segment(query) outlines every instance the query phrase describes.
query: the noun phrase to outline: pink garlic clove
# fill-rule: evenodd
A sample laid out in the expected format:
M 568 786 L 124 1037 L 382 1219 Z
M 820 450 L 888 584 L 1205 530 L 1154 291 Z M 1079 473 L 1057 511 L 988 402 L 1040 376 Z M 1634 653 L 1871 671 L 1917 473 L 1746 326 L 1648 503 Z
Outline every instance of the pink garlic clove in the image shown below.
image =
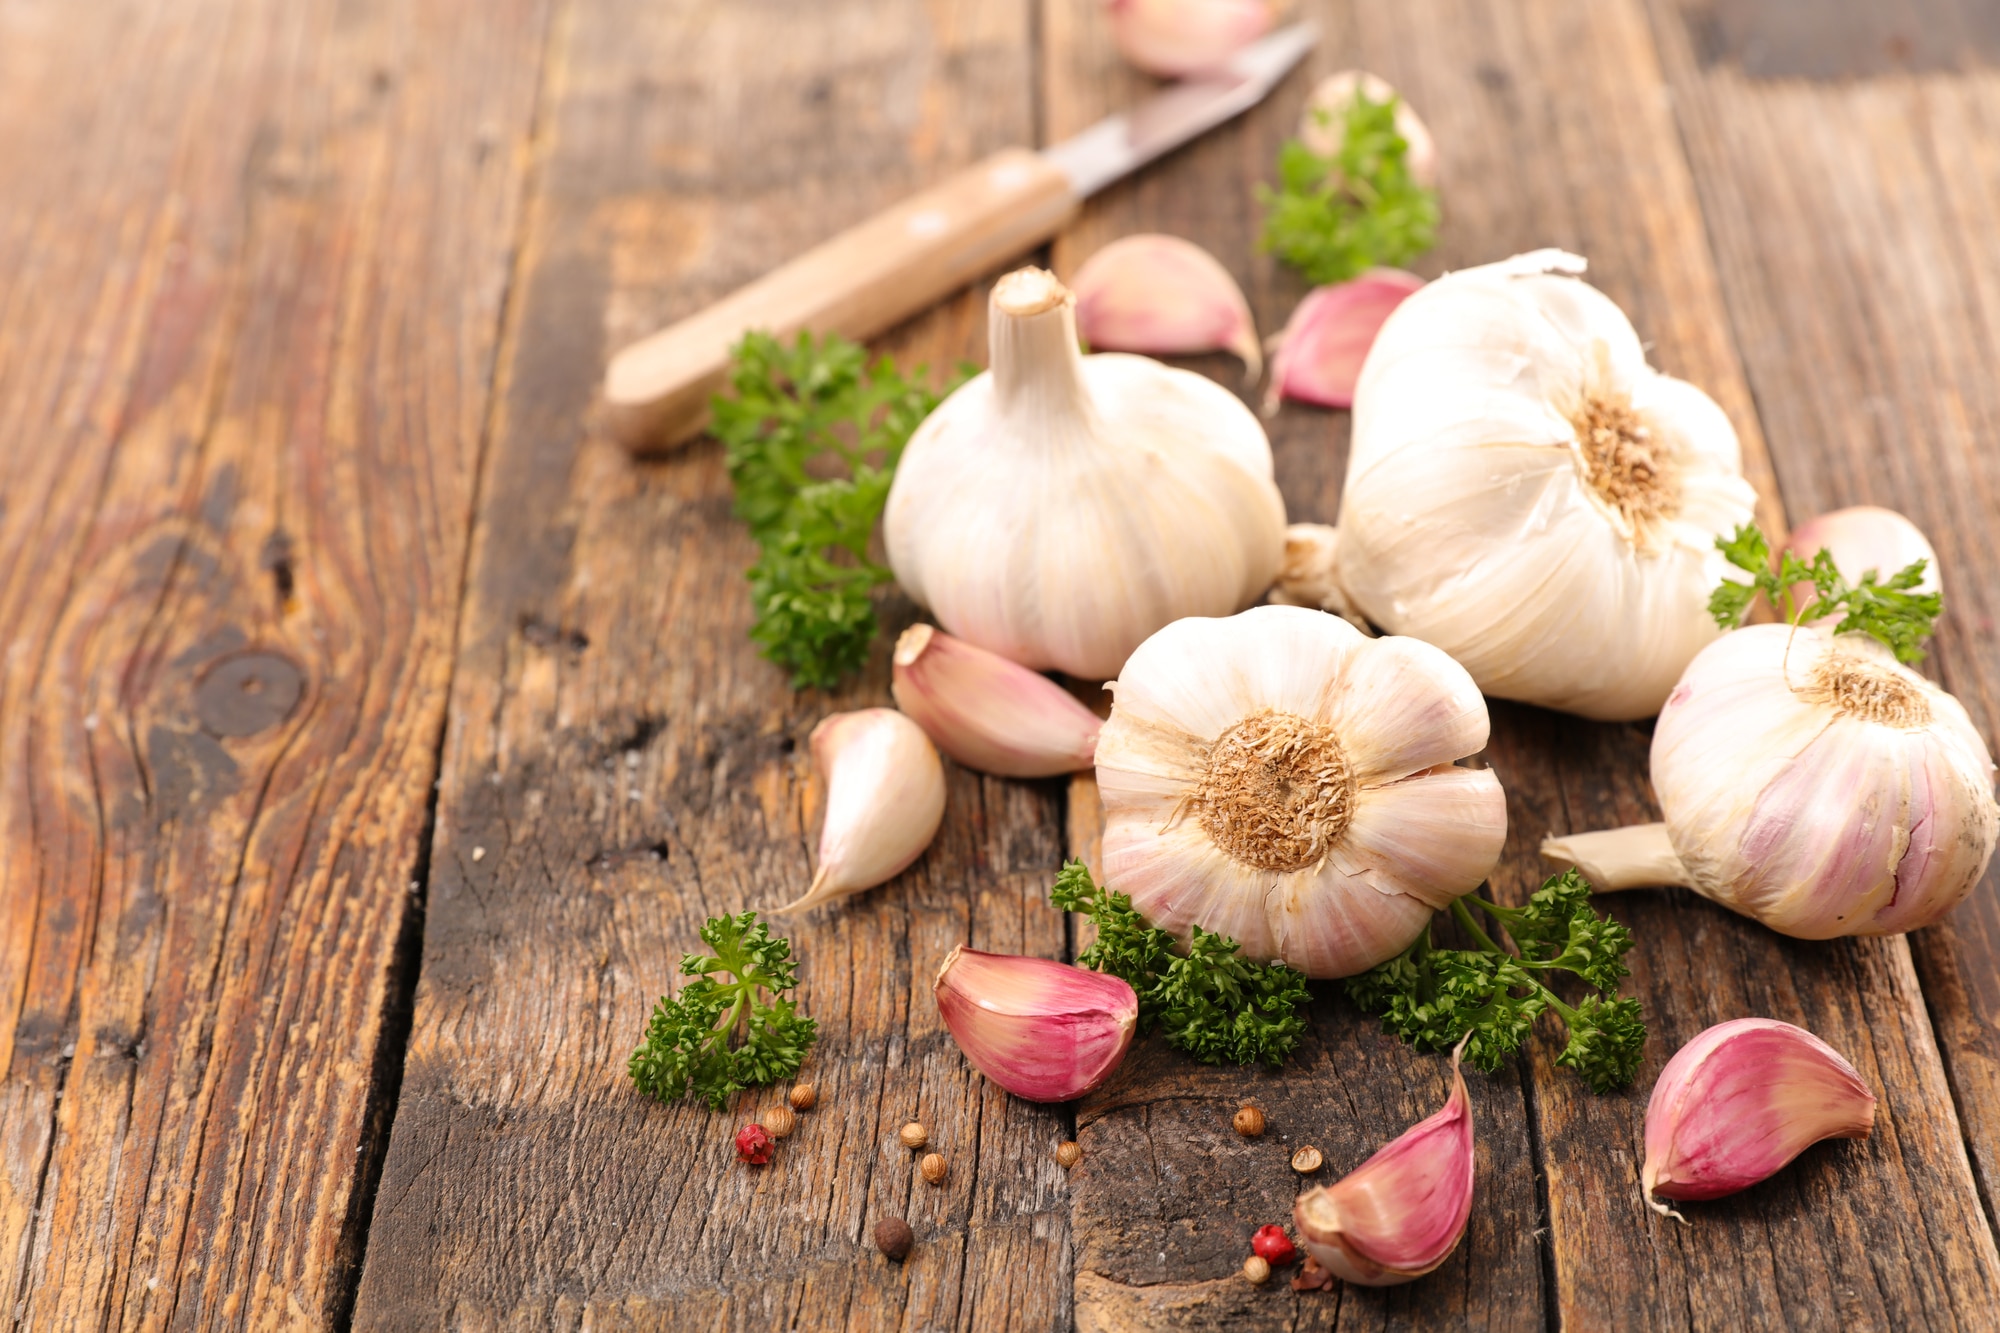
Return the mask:
M 1916 592 L 1940 592 L 1936 553 L 1920 529 L 1903 515 L 1888 509 L 1871 506 L 1855 506 L 1820 515 L 1794 529 L 1785 548 L 1808 563 L 1821 548 L 1829 551 L 1838 570 L 1851 583 L 1858 583 L 1866 572 L 1875 571 L 1878 582 L 1885 582 L 1893 575 L 1918 559 L 1928 562 Z M 1810 584 L 1800 584 L 1794 591 L 1795 598 L 1808 599 L 1812 591 Z M 1838 617 L 1821 617 L 1809 623 L 1826 624 Z
M 943 767 L 934 746 L 915 722 L 893 709 L 875 708 L 828 716 L 814 730 L 809 741 L 813 758 L 827 779 L 826 811 L 818 849 L 819 866 L 806 894 L 774 912 L 799 911 L 875 887 L 906 869 L 928 846 L 940 825 L 945 801 Z
M 1813 1143 L 1830 1137 L 1867 1138 L 1873 1129 L 1877 1100 L 1853 1067 L 1837 1052 L 1807 1030 L 1776 1020 L 1749 1017 L 1712 1026 L 1680 1049 L 1662 1070 L 1647 1107 L 1642 1184 L 1648 1204 L 1663 1215 L 1681 1216 L 1658 1199 L 1703 1200 L 1731 1194 L 1770 1177 Z
M 898 705 L 947 755 L 968 768 L 1000 776 L 1028 778 L 1052 776 L 1091 768 L 1101 721 L 1065 690 L 1043 675 L 925 624 L 912 625 L 898 639 L 893 658 L 893 693 Z
M 1472 1203 L 1475 1171 L 1474 1138 L 1468 1091 L 1459 1069 L 1463 1041 L 1452 1059 L 1452 1091 L 1444 1107 L 1388 1144 L 1343 1179 L 1300 1195 L 1295 1204 L 1295 1223 L 1307 1251 L 1326 1268 L 1348 1282 L 1374 1287 L 1408 1282 L 1437 1268 L 1452 1254 L 1466 1227 Z
M 1275 10 L 1269 0 L 1107 0 L 1114 45 L 1127 61 L 1141 70 L 1162 78 L 1176 78 L 1221 64 L 1240 48 L 1264 34 L 1272 25 Z
M 1425 284 L 1423 279 L 1398 269 L 1375 269 L 1347 282 L 1314 289 L 1299 303 L 1280 338 L 1265 404 L 1267 414 L 1275 410 L 1281 398 L 1338 408 L 1350 407 L 1362 367 L 1382 325 L 1401 302 Z
M 1181 238 L 1158 234 L 1141 234 L 1121 238 L 1093 254 L 1077 271 L 1070 285 L 1077 299 L 1077 330 L 1093 351 L 1120 351 L 1156 355 L 1189 354 L 1227 349 L 1244 361 L 1248 380 L 1254 382 L 1262 372 L 1263 356 L 1248 303 L 1234 277 L 1208 252 Z
M 942 1019 L 971 1064 L 1011 1094 L 1035 1102 L 1067 1102 L 1100 1085 L 1120 1063 L 1134 1033 L 1139 1007 L 1132 987 L 1117 977 L 1046 959 L 985 953 L 957 946 L 946 959 L 934 981 L 934 996 Z
M 1351 68 L 1328 76 L 1315 86 L 1302 114 L 1298 137 L 1305 147 L 1322 158 L 1336 157 L 1345 139 L 1347 114 L 1354 105 L 1357 89 L 1376 105 L 1398 96 L 1396 89 L 1377 75 Z M 1394 115 L 1395 128 L 1407 144 L 1405 162 L 1414 180 L 1421 186 L 1435 187 L 1437 180 L 1437 157 L 1435 143 L 1427 127 L 1406 100 L 1399 100 Z

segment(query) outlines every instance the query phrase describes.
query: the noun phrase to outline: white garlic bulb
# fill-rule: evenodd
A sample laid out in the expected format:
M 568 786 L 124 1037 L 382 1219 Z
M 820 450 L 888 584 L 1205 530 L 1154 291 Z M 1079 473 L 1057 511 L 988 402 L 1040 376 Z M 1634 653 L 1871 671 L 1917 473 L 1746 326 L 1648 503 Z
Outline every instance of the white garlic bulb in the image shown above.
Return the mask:
M 1100 679 L 1113 675 L 1145 636 L 1181 616 L 1226 614 L 1255 600 L 1269 585 L 1281 559 L 1285 522 L 1267 439 L 1254 414 L 1227 390 L 1200 376 L 1128 354 L 1081 355 L 1077 341 L 1073 297 L 1050 273 L 1029 267 L 1004 277 L 993 290 L 989 316 L 992 368 L 947 397 L 913 435 L 897 469 L 883 520 L 890 563 L 901 586 L 952 634 L 1029 667 Z
M 1248 959 L 1280 960 L 1314 978 L 1353 975 L 1402 951 L 1440 909 L 1480 884 L 1497 860 L 1506 831 L 1505 799 L 1495 774 L 1453 765 L 1485 746 L 1488 710 L 1470 676 L 1444 653 L 1413 638 L 1369 638 L 1333 615 L 1297 607 L 1265 605 L 1226 619 L 1188 618 L 1164 628 L 1135 651 L 1113 685 L 1114 705 L 1097 747 L 1097 780 L 1104 811 L 1102 855 L 1107 885 L 1125 894 L 1150 921 L 1185 938 L 1192 924 L 1235 938 Z
M 1602 889 L 1678 883 L 1787 935 L 1810 939 L 1900 933 L 1934 923 L 1964 899 L 1985 869 L 2000 833 L 1992 757 L 1961 705 L 1866 636 L 1768 623 L 1731 632 L 1697 656 L 1661 711 L 1652 746 L 1651 772 L 1666 823 L 1551 839 L 1543 854 L 1575 863 Z
M 1350 601 L 1377 626 L 1436 644 L 1462 663 L 1486 693 L 1608 720 L 1645 717 L 1658 709 L 1689 660 L 1719 632 L 1705 607 L 1725 567 L 1714 541 L 1751 519 L 1755 493 L 1742 478 L 1738 440 L 1724 412 L 1698 388 L 1653 371 L 1629 321 L 1608 298 L 1576 278 L 1585 261 L 1557 251 L 1543 251 L 1442 277 L 1403 300 L 1380 330 L 1356 386 L 1349 465 L 1342 499 L 1338 575 Z

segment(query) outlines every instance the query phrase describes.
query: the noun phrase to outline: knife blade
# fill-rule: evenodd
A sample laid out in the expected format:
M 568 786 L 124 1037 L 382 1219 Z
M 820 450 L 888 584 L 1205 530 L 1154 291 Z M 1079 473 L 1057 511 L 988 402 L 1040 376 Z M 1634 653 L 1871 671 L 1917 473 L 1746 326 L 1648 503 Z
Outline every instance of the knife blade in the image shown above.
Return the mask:
M 659 452 L 693 437 L 706 422 L 710 396 L 724 384 L 731 348 L 749 330 L 764 330 L 782 338 L 804 329 L 862 340 L 879 334 L 1008 260 L 1052 238 L 1092 193 L 1262 101 L 1318 40 L 1314 24 L 1298 23 L 1271 33 L 1208 72 L 1190 77 L 1044 151 L 1011 147 L 838 235 L 699 312 L 618 352 L 607 369 L 603 395 L 607 425 L 635 453 Z

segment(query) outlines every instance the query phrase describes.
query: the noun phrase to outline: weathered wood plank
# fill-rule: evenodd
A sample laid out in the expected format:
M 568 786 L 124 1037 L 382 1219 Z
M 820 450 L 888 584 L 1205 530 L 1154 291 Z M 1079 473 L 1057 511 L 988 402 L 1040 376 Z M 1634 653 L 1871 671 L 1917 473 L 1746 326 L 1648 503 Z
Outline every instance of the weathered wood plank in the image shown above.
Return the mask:
M 2000 242 L 1992 223 L 2000 213 L 2000 77 L 1990 9 L 1978 14 L 1945 0 L 1899 7 L 1839 6 L 1856 13 L 1806 32 L 1756 8 L 1734 18 L 1733 41 L 1718 40 L 1702 7 L 1661 2 L 1651 8 L 1720 267 L 1727 309 L 1746 361 L 1792 513 L 1801 517 L 1856 503 L 1882 504 L 1912 516 L 1936 544 L 1948 604 L 1931 660 L 1935 677 L 1963 701 L 1991 747 L 2000 742 L 2000 461 L 1992 442 L 2000 432 Z M 2000 1193 L 2000 867 L 1948 921 L 1910 941 L 1990 1220 Z M 1762 72 L 1817 74 L 1823 81 L 1758 78 Z M 1897 72 L 1910 66 L 1936 71 L 1913 77 Z M 1939 34 L 1961 35 L 1941 50 Z
M 370 1090 L 384 1074 L 384 1023 L 423 838 L 471 512 L 472 487 L 542 39 L 540 3 L 274 6 L 229 2 L 70 6 L 31 0 L 0 12 L 0 586 L 0 1153 L 0 1307 L 18 1327 L 327 1325 L 347 1303 L 371 1154 Z
M 685 1 L 581 6 L 563 31 L 542 186 L 530 230 L 522 304 L 482 507 L 449 731 L 415 1027 L 355 1316 L 359 1327 L 501 1326 L 1055 1328 L 1069 1323 L 1068 1185 L 1050 1153 L 1071 1130 L 1064 1111 L 1015 1103 L 971 1073 L 938 1023 L 928 983 L 952 944 L 1062 956 L 1063 919 L 1040 901 L 1062 850 L 1062 789 L 953 774 L 940 840 L 894 885 L 791 924 L 804 1004 L 824 1033 L 807 1069 L 821 1100 L 766 1171 L 737 1166 L 729 1140 L 778 1092 L 741 1095 L 728 1113 L 644 1102 L 628 1086 L 625 1059 L 705 916 L 785 901 L 804 884 L 821 795 L 803 741 L 825 713 L 888 700 L 886 647 L 852 689 L 795 696 L 746 639 L 748 545 L 714 444 L 639 466 L 586 422 L 608 350 L 693 308 L 953 167 L 1033 134 L 1026 6 Z M 983 355 L 983 292 L 956 300 L 891 341 L 898 357 L 944 362 Z M 953 1165 L 946 1187 L 925 1186 L 893 1136 L 914 1115 Z M 865 1240 L 883 1213 L 908 1213 L 919 1247 L 899 1268 Z

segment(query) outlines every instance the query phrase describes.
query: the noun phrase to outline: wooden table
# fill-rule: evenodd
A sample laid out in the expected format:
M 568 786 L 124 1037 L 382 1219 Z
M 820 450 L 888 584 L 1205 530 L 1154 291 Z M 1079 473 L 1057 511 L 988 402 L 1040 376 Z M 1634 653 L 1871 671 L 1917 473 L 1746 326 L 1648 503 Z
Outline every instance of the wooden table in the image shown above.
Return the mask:
M 637 466 L 592 426 L 593 393 L 609 350 L 997 146 L 1059 138 L 1142 93 L 1089 0 L 99 0 L 0 0 L 0 1287 L 9 1327 L 724 1328 L 1993 1328 L 2000 1325 L 2000 906 L 1993 874 L 1947 923 L 1907 939 L 1798 944 L 1676 892 L 1621 898 L 1653 1038 L 1631 1094 L 1591 1097 L 1539 1037 L 1518 1063 L 1471 1081 L 1481 1158 L 1471 1231 L 1443 1270 L 1411 1287 L 1302 1295 L 1233 1278 L 1252 1227 L 1290 1214 L 1289 1146 L 1311 1140 L 1340 1172 L 1443 1099 L 1444 1062 L 1397 1047 L 1324 986 L 1302 1056 L 1282 1074 L 1209 1069 L 1143 1043 L 1106 1088 L 1070 1108 L 1017 1103 L 971 1073 L 936 1020 L 928 979 L 953 943 L 1064 957 L 1074 937 L 1044 896 L 1059 860 L 1091 843 L 1091 786 L 952 775 L 944 831 L 898 882 L 797 928 L 821 1103 L 767 1171 L 736 1167 L 729 1136 L 775 1094 L 744 1095 L 727 1115 L 642 1101 L 622 1075 L 647 1010 L 707 915 L 782 900 L 804 883 L 820 792 L 800 741 L 826 712 L 887 701 L 885 650 L 847 691 L 794 694 L 745 639 L 747 543 L 713 443 Z M 1868 501 L 1908 512 L 1936 541 L 1951 605 L 1929 665 L 1993 740 L 2000 702 L 2000 18 L 1971 0 L 1876 6 L 1865 0 L 1312 0 L 1325 40 L 1266 106 L 1094 200 L 1046 257 L 1060 273 L 1118 234 L 1167 229 L 1205 244 L 1242 278 L 1264 329 L 1278 328 L 1302 286 L 1253 250 L 1254 200 L 1315 73 L 1363 64 L 1404 88 L 1440 142 L 1446 221 L 1428 273 L 1550 244 L 1583 252 L 1668 370 L 1708 387 L 1737 423 L 1772 518 Z M 1873 1139 L 1818 1147 L 1768 1185 L 1665 1223 L 1639 1204 L 1643 1099 L 1666 1055 L 1707 1023 L 1748 1013 L 1802 1022 L 1848 1053 L 1883 1098 Z M 1647 731 L 1497 705 L 1488 760 L 1508 787 L 1512 833 L 1494 891 L 1517 898 L 1541 877 L 1540 836 L 1648 818 Z M 1333 516 L 1348 417 L 1289 407 L 1272 428 L 1292 516 Z M 938 364 L 983 356 L 983 289 L 899 330 L 886 350 Z M 893 1133 L 916 1116 L 953 1163 L 945 1188 L 921 1184 Z M 896 1267 L 863 1241 L 883 1213 L 907 1213 L 919 1248 Z M 1226 1130 L 1241 1098 L 1266 1107 L 1273 1132 L 1251 1144 Z M 1050 1150 L 1074 1135 L 1086 1156 L 1067 1176 Z

